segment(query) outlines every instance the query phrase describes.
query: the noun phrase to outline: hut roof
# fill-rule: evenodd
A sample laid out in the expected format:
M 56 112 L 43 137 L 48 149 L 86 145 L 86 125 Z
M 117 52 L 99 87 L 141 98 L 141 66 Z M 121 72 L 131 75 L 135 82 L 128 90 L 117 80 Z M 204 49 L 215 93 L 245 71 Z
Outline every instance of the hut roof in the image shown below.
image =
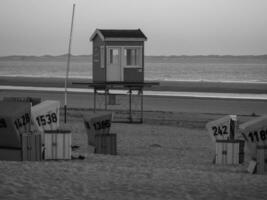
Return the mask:
M 99 35 L 102 40 L 105 41 L 130 41 L 128 40 L 135 41 L 144 41 L 148 39 L 140 29 L 96 29 L 95 31 L 90 38 L 91 42 L 95 37 L 97 35 Z

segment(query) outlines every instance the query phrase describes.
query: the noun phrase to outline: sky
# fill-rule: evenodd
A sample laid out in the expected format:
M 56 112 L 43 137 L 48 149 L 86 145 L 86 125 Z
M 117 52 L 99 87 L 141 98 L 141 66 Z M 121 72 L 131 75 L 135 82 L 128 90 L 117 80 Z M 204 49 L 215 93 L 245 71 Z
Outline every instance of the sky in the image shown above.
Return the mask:
M 145 55 L 247 55 L 258 55 L 267 54 L 267 0 L 0 0 L 0 56 L 15 55 L 58 55 L 67 53 L 71 22 L 72 8 L 73 2 L 76 6 L 75 11 L 74 26 L 72 42 L 72 54 L 79 55 L 92 53 L 92 43 L 88 40 L 96 28 L 109 29 L 135 29 L 140 28 L 148 38 L 145 44 Z

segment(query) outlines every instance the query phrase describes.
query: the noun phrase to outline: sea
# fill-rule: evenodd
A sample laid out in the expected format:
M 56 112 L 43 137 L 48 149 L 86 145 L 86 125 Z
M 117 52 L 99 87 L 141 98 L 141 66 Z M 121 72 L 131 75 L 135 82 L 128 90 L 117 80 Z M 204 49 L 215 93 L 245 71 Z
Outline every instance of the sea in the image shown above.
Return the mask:
M 221 82 L 260 82 L 267 83 L 267 62 L 226 62 L 221 61 L 219 62 L 145 62 L 145 80 L 168 81 L 198 81 Z M 66 77 L 66 61 L 53 61 L 45 60 L 47 61 L 23 60 L 0 60 L 0 76 L 21 77 Z M 91 62 L 85 61 L 71 61 L 70 66 L 69 77 L 78 78 L 92 78 L 92 66 Z

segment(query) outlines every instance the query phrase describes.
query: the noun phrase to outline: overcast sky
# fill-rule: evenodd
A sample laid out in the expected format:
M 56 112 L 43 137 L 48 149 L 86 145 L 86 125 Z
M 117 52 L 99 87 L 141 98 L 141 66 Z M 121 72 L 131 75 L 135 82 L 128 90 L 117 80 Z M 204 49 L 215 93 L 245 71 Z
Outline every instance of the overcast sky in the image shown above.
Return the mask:
M 223 55 L 227 54 L 240 55 L 246 55 L 251 54 L 256 55 L 263 54 L 267 54 L 267 0 L 75 0 L 0 0 L 0 56 L 13 55 L 42 55 L 46 54 L 57 55 L 66 53 L 68 48 L 68 42 L 71 20 L 72 4 L 76 3 L 72 51 L 73 54 L 91 54 L 92 45 L 89 39 L 90 36 L 96 28 L 111 29 L 132 29 L 141 28 L 148 38 L 145 48 L 146 55 L 201 55 L 216 54 Z

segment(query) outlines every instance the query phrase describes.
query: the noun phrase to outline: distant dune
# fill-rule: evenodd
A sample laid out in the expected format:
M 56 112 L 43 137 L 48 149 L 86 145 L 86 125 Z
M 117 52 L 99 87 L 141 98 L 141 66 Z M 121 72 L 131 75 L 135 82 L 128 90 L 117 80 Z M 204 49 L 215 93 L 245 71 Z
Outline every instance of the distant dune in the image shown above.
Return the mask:
M 47 61 L 59 61 L 57 62 L 67 61 L 67 54 L 62 54 L 64 55 L 59 55 L 55 56 L 51 55 L 35 56 L 31 56 L 15 55 L 10 56 L 0 57 L 0 61 Z M 92 56 L 90 55 L 72 55 L 71 58 L 72 60 L 77 61 L 83 62 L 84 61 L 91 62 L 92 60 Z
M 186 63 L 190 62 L 197 63 L 233 63 L 267 63 L 267 54 L 265 55 L 246 55 L 242 56 L 224 55 L 198 55 L 190 56 L 186 55 L 174 56 L 176 55 L 168 56 L 147 56 L 145 57 L 145 61 L 149 63 Z M 59 55 L 55 56 L 51 55 L 36 56 L 32 56 L 14 55 L 10 56 L 0 57 L 0 61 L 56 61 L 61 62 L 66 61 L 67 57 L 67 54 L 62 54 L 64 55 Z M 92 55 L 72 55 L 70 60 L 77 62 L 92 62 Z

